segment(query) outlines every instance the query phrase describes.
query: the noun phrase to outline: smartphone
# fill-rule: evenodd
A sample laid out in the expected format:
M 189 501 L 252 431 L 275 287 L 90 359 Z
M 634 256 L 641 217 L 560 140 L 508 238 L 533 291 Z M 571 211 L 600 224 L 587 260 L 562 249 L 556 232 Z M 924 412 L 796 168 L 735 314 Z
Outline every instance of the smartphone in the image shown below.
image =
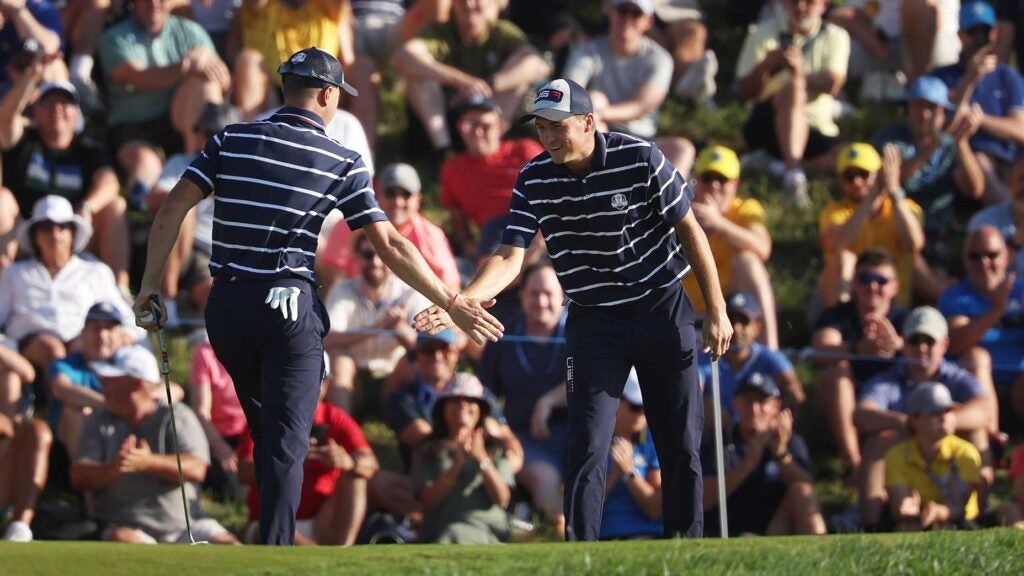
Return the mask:
M 317 446 L 324 446 L 327 442 L 327 438 L 328 428 L 327 424 L 314 424 L 311 430 L 310 438 L 315 441 Z
M 779 47 L 784 50 L 791 46 L 793 43 L 794 38 L 792 33 L 787 31 L 788 32 L 781 32 L 778 39 Z
M 990 28 L 986 26 L 976 26 L 970 30 L 970 34 L 974 48 L 976 49 L 980 49 L 986 46 L 990 43 Z

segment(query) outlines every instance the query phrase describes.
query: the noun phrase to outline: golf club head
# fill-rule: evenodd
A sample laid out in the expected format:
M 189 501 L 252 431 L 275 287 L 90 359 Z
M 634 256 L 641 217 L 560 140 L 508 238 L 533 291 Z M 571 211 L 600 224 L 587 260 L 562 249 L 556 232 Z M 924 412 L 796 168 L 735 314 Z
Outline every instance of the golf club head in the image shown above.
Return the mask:
M 190 544 L 191 546 L 200 545 L 209 545 L 209 541 L 192 541 Z

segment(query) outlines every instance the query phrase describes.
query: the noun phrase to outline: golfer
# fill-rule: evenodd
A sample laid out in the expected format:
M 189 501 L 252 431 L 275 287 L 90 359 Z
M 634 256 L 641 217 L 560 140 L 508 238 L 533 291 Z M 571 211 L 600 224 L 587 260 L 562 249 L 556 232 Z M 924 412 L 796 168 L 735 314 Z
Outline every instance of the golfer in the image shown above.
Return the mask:
M 565 487 L 566 538 L 570 540 L 596 540 L 599 535 L 605 487 L 605 471 L 618 403 L 631 368 L 635 366 L 664 479 L 663 519 L 666 536 L 702 537 L 702 474 L 699 456 L 703 411 L 695 354 L 694 312 L 681 286 L 681 279 L 692 267 L 708 306 L 703 326 L 704 345 L 716 359 L 727 349 L 732 332 L 708 242 L 690 209 L 692 195 L 683 178 L 652 143 L 622 134 L 597 132 L 590 98 L 582 86 L 560 78 L 540 89 L 532 111 L 522 121 L 533 119 L 545 151 L 521 170 L 511 200 L 510 220 L 500 245 L 462 294 L 469 299 L 490 299 L 517 277 L 527 248 L 538 230 L 543 236 L 560 281 L 570 303 L 565 333 L 567 341 L 567 392 L 569 412 L 569 458 Z M 417 315 L 416 328 L 432 332 L 449 323 L 443 310 L 435 306 Z
M 324 130 L 337 111 L 341 89 L 355 96 L 356 91 L 344 81 L 342 66 L 335 57 L 314 47 L 296 53 L 280 66 L 285 106 L 267 120 L 232 125 L 212 137 L 167 198 L 153 224 L 141 289 L 134 307 L 141 326 L 153 330 L 155 321 L 144 322 L 150 295 L 159 294 L 160 278 L 186 212 L 206 195 L 215 193 L 215 213 L 210 270 L 215 279 L 206 310 L 206 325 L 213 349 L 232 377 L 252 434 L 261 512 L 260 537 L 264 544 L 292 544 L 304 462 L 324 368 L 322 339 L 329 329 L 328 317 L 317 295 L 318 278 L 313 274 L 317 239 L 324 217 L 333 209 L 341 210 L 350 229 L 362 228 L 384 262 L 403 280 L 441 308 L 478 343 L 499 338 L 503 327 L 476 301 L 452 292 L 433 274 L 417 250 L 394 229 L 376 203 L 367 168 L 359 155 L 326 136 Z

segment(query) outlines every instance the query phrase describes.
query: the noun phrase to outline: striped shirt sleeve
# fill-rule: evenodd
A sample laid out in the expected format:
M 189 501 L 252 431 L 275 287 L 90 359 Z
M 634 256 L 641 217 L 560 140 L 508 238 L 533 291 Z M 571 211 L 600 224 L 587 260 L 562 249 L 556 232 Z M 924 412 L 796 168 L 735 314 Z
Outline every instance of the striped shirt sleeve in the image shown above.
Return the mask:
M 337 197 L 336 208 L 343 213 L 346 223 L 351 230 L 356 230 L 369 223 L 386 220 L 387 216 L 378 205 L 370 176 L 370 172 L 361 157 L 357 157 L 343 182 Z
M 225 136 L 225 132 L 221 131 L 210 138 L 201 152 L 186 170 L 182 177 L 187 179 L 199 187 L 205 197 L 214 192 L 216 179 L 220 168 L 220 152 Z
M 651 173 L 649 184 L 649 200 L 657 206 L 658 213 L 667 224 L 674 226 L 684 218 L 689 210 L 693 197 L 693 192 L 671 162 L 666 158 L 657 146 L 651 146 L 648 160 Z
M 508 223 L 502 237 L 501 243 L 521 248 L 528 248 L 538 229 L 538 220 L 523 192 L 524 188 L 524 169 L 517 178 L 510 203 L 510 209 Z

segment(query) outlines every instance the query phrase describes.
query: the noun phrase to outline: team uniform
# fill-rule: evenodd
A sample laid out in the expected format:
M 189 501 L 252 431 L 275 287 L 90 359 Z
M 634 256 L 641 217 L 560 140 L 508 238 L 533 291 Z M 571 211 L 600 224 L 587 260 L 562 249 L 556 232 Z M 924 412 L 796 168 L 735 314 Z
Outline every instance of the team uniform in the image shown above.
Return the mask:
M 694 312 L 680 282 L 690 268 L 674 229 L 689 210 L 693 195 L 683 178 L 653 144 L 624 134 L 596 132 L 589 174 L 577 177 L 564 165 L 554 163 L 549 153 L 542 153 L 522 169 L 513 192 L 509 221 L 501 243 L 526 248 L 538 230 L 543 234 L 555 269 L 570 304 L 565 330 L 567 345 L 566 375 L 569 412 L 569 458 L 564 488 L 568 538 L 594 541 L 600 536 L 607 460 L 619 399 L 631 367 L 636 368 L 665 483 L 663 502 L 665 535 L 701 536 L 703 530 L 701 469 L 699 450 L 704 417 L 695 354 Z M 558 79 L 559 90 L 583 90 Z

